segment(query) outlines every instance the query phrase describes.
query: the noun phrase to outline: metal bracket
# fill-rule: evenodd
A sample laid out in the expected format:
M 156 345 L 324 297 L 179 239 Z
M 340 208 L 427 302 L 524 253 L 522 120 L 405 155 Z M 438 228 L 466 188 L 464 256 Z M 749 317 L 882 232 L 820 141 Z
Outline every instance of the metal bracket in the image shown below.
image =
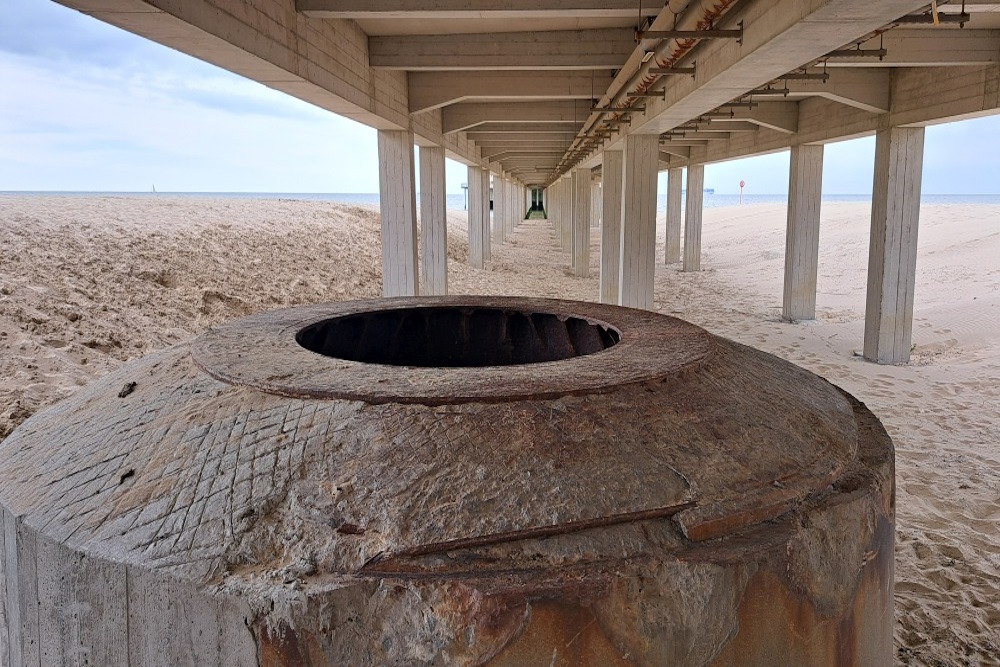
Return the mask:
M 692 39 L 696 40 L 705 39 L 735 39 L 739 45 L 743 45 L 744 25 L 742 19 L 738 24 L 738 29 L 718 29 L 694 30 L 649 30 L 637 33 L 640 40 L 651 39 Z

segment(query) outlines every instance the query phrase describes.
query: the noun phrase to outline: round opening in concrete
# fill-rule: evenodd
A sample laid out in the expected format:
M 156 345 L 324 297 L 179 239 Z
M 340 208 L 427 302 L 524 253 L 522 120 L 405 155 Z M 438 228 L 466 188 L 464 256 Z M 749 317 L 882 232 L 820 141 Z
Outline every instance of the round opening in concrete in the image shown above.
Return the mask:
M 300 329 L 295 338 L 303 348 L 329 357 L 365 363 L 417 367 L 472 367 L 501 366 L 556 361 L 600 352 L 617 344 L 621 334 L 609 325 L 571 316 L 484 307 L 423 307 L 393 309 L 365 312 L 319 321 Z

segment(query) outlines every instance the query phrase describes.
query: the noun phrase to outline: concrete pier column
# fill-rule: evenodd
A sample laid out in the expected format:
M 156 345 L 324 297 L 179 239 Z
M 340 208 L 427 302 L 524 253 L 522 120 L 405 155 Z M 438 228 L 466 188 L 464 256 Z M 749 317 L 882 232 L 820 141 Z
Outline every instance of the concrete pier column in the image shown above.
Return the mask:
M 548 222 L 553 228 L 557 242 L 561 240 L 561 227 L 559 222 L 558 209 L 558 183 L 554 182 L 550 186 L 546 188 L 545 207 Z
M 445 168 L 445 148 L 420 146 L 419 150 L 420 170 L 420 236 L 422 249 L 421 276 L 421 293 L 425 295 L 447 295 L 447 234 Z
M 623 161 L 622 151 L 609 151 L 603 153 L 602 180 L 602 216 L 601 239 L 600 285 L 599 298 L 601 303 L 618 304 L 621 258 L 622 183 Z
M 561 181 L 555 181 L 551 187 L 551 204 L 550 219 L 555 229 L 556 237 L 560 250 L 564 250 L 564 223 Z
M 488 177 L 484 179 L 484 170 L 477 166 L 469 166 L 468 171 L 468 215 L 469 229 L 468 233 L 469 245 L 468 261 L 471 266 L 482 270 L 485 266 L 483 240 L 485 228 L 484 223 L 484 208 L 487 214 L 485 220 L 488 221 Z
M 701 240 L 704 176 L 704 164 L 690 164 L 687 169 L 687 178 L 684 235 L 683 271 L 688 272 L 701 271 Z
M 625 138 L 623 155 L 622 200 L 622 253 L 619 286 L 619 305 L 636 308 L 653 309 L 656 245 L 656 204 L 658 169 L 658 135 L 630 135 Z
M 783 306 L 782 315 L 785 320 L 806 320 L 815 318 L 822 178 L 823 145 L 798 145 L 791 148 L 786 240 Z
M 492 227 L 492 243 L 497 246 L 502 246 L 506 232 L 506 224 L 508 200 L 507 193 L 507 179 L 500 177 L 494 177 L 494 223 Z
M 602 182 L 592 182 L 591 191 L 591 227 L 599 227 L 602 222 Z
M 515 222 L 519 214 L 519 186 L 515 181 L 511 180 L 508 185 L 507 196 L 508 206 L 507 204 L 506 232 L 508 235 L 514 232 Z
M 666 217 L 665 263 L 670 264 L 679 262 L 681 258 L 682 201 L 683 177 L 683 168 L 678 167 L 668 169 Z
M 484 262 L 490 262 L 492 257 L 491 230 L 492 217 L 490 191 L 491 193 L 491 172 L 487 169 L 483 169 L 481 175 L 485 196 L 483 200 L 483 256 Z
M 894 127 L 876 132 L 876 143 L 864 345 L 864 358 L 878 363 L 903 363 L 909 361 L 911 341 L 916 259 L 924 138 L 924 128 Z
M 590 216 L 591 200 L 591 173 L 589 168 L 578 168 L 573 170 L 571 179 L 573 200 L 572 231 L 572 254 L 574 275 L 584 277 L 589 275 Z
M 379 130 L 378 135 L 383 290 L 383 296 L 414 296 L 418 294 L 416 197 L 413 152 L 413 133 L 408 131 L 387 131 Z
M 572 177 L 564 177 L 559 181 L 560 197 L 560 216 L 563 223 L 561 239 L 561 246 L 564 251 L 572 253 L 572 226 L 573 214 Z
M 545 190 L 546 194 L 545 209 L 548 221 L 554 230 L 557 242 L 561 239 L 561 228 L 559 223 L 558 208 L 558 182 L 552 184 Z

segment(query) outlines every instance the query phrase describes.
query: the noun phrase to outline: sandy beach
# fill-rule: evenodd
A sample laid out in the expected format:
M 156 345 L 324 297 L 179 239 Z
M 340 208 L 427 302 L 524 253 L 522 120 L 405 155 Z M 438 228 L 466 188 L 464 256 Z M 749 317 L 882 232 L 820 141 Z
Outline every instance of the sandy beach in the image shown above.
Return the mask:
M 808 368 L 858 396 L 882 419 L 895 442 L 897 457 L 896 631 L 897 665 L 1000 665 L 1000 205 L 926 204 L 921 210 L 912 360 L 907 366 L 878 366 L 861 360 L 870 206 L 859 203 L 823 203 L 816 321 L 789 324 L 780 319 L 786 207 L 771 204 L 705 209 L 702 272 L 688 275 L 662 263 L 663 219 L 656 282 L 656 308 Z M 316 201 L 107 196 L 0 196 L 0 439 L 32 414 L 126 361 L 186 339 L 223 320 L 273 307 L 381 295 L 378 210 Z M 493 260 L 484 272 L 466 265 L 466 216 L 452 210 L 449 221 L 449 287 L 453 293 L 508 294 L 594 300 L 597 294 L 599 230 L 593 230 L 590 279 L 574 277 L 547 221 L 526 221 L 505 245 L 493 248 Z

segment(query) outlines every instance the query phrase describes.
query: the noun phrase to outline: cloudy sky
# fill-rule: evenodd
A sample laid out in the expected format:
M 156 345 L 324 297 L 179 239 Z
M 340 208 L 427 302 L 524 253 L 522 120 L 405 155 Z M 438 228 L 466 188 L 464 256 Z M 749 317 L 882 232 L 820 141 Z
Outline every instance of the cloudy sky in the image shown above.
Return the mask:
M 135 191 L 222 192 L 378 192 L 376 131 L 45 0 L 5 0 L 0 30 L 0 190 Z M 928 128 L 926 143 L 923 192 L 938 194 L 1000 193 L 1000 116 Z M 787 152 L 706 167 L 706 185 L 721 193 L 737 192 L 740 179 L 747 180 L 747 193 L 781 193 L 787 189 L 788 156 Z M 833 194 L 861 194 L 871 192 L 874 140 L 869 138 L 828 145 L 825 156 L 824 191 Z M 465 179 L 465 166 L 448 161 L 448 192 L 458 194 Z

